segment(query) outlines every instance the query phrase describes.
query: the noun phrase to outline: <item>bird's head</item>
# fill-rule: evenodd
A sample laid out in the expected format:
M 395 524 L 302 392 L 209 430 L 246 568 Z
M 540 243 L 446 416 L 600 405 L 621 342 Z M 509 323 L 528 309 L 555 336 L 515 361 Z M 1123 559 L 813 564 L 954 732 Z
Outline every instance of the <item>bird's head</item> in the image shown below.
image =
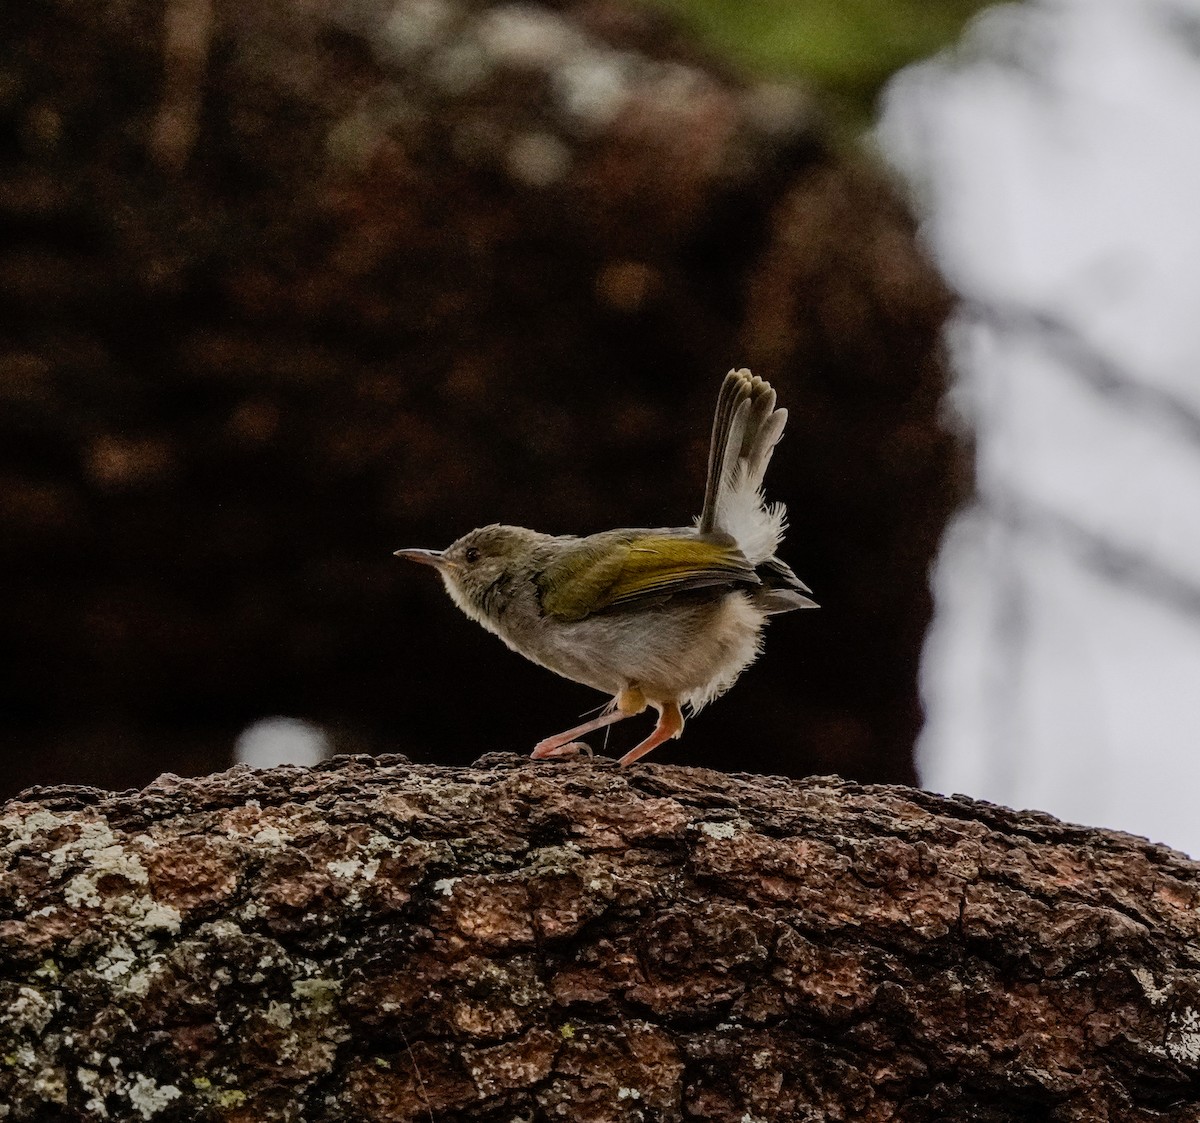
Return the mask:
M 534 554 L 538 546 L 546 541 L 547 536 L 521 527 L 498 525 L 491 525 L 468 532 L 444 550 L 404 549 L 395 552 L 395 556 L 431 566 L 438 570 L 452 599 L 468 616 L 486 625 L 495 621 L 523 581 L 534 574 Z

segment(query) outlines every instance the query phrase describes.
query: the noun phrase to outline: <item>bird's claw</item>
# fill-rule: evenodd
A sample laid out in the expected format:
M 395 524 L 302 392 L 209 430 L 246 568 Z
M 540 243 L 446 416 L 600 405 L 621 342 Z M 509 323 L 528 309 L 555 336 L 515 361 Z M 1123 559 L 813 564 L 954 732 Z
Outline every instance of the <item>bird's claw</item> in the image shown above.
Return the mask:
M 555 739 L 549 739 L 538 744 L 533 751 L 531 755 L 533 759 L 574 758 L 584 754 L 590 759 L 594 758 L 594 753 L 590 746 L 581 741 L 574 741 L 563 744 L 556 744 Z

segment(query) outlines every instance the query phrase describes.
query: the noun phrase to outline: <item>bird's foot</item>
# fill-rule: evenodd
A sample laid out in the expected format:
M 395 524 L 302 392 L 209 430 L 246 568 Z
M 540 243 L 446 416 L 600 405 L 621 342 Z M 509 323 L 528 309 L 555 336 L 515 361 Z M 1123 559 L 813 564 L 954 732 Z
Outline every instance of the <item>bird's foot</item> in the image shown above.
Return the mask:
M 531 755 L 533 759 L 545 759 L 561 756 L 578 756 L 580 742 L 576 738 L 605 727 L 628 716 L 619 709 L 613 708 L 590 721 L 564 732 L 540 741 L 535 747 Z
M 595 758 L 592 748 L 583 741 L 572 741 L 565 744 L 560 744 L 557 738 L 550 738 L 536 746 L 531 755 L 533 759 L 558 759 L 575 758 L 585 754 L 589 759 Z

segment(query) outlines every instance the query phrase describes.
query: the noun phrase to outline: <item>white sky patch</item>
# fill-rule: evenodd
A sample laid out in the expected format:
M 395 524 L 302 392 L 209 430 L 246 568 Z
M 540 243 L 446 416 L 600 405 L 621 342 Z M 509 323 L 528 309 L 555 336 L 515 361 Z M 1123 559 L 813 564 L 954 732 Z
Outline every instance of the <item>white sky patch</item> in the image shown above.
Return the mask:
M 1195 733 L 1200 724 L 1200 208 L 1200 0 L 1047 0 L 989 9 L 968 29 L 960 49 L 900 74 L 888 91 L 879 133 L 883 149 L 914 185 L 930 245 L 953 285 L 985 310 L 952 332 L 958 379 L 952 400 L 976 433 L 980 507 L 961 515 L 948 534 L 933 578 L 937 609 L 921 672 L 927 717 L 917 759 L 924 784 L 1143 834 L 1200 856 L 1200 760 Z M 1017 330 L 987 311 L 1013 307 L 1051 318 L 1084 342 L 1083 353 L 1056 348 L 1036 323 Z M 1098 362 L 1122 381 L 1117 392 L 1097 387 Z
M 257 768 L 269 768 L 284 764 L 312 766 L 329 757 L 333 751 L 327 735 L 318 727 L 296 718 L 277 716 L 263 719 L 251 725 L 239 735 L 235 747 L 236 761 Z

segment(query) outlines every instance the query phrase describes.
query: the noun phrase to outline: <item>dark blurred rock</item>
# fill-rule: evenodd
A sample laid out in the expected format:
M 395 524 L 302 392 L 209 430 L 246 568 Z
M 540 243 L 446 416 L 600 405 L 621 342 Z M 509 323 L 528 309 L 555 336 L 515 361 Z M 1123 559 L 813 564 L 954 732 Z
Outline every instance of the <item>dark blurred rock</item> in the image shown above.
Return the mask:
M 447 0 L 228 3 L 190 0 L 162 4 L 28 0 L 0 15 L 0 623 L 5 637 L 0 736 L 42 749 L 10 764 L 6 787 L 65 778 L 118 785 L 222 764 L 237 729 L 265 713 L 289 713 L 327 724 L 342 745 L 468 760 L 482 745 L 523 749 L 601 699 L 522 662 L 457 614 L 434 581 L 389 557 L 398 545 L 442 545 L 476 524 L 507 520 L 559 532 L 686 522 L 699 507 L 711 405 L 724 370 L 746 364 L 773 381 L 793 417 L 768 482 L 792 514 L 786 555 L 824 607 L 773 624 L 764 659 L 665 756 L 721 765 L 719 745 L 742 744 L 738 766 L 905 781 L 919 719 L 916 667 L 930 606 L 926 575 L 942 526 L 966 484 L 962 453 L 937 422 L 946 371 L 938 343 L 949 297 L 916 245 L 912 220 L 878 169 L 826 143 L 818 111 L 799 90 L 747 86 L 723 74 L 648 12 L 611 3 L 485 5 Z M 94 760 L 70 757 L 66 743 L 96 745 Z

